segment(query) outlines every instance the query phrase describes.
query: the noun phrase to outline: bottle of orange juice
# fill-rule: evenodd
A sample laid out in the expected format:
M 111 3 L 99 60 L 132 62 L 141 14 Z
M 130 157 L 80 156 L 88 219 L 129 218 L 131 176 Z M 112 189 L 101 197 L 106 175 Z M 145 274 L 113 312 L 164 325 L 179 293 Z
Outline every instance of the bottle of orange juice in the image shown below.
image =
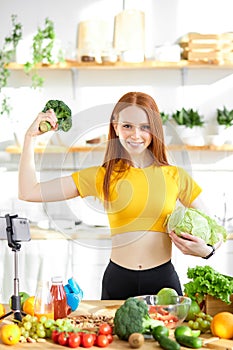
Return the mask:
M 54 313 L 53 298 L 50 289 L 49 281 L 48 281 L 40 280 L 42 281 L 38 281 L 37 288 L 35 295 L 34 310 L 34 316 L 36 316 L 39 321 L 42 316 L 46 316 L 48 320 L 49 319 L 54 319 Z

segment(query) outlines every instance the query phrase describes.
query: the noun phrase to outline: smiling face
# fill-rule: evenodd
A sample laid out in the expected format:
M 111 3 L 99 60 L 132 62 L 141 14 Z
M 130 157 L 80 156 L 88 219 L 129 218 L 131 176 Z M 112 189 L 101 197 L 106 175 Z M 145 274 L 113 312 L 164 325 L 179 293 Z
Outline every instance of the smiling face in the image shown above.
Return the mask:
M 118 120 L 114 123 L 114 127 L 116 134 L 119 138 L 121 144 L 129 154 L 133 157 L 143 155 L 152 141 L 152 136 L 150 130 L 150 126 L 148 116 L 144 110 L 136 106 L 129 106 L 121 111 L 119 114 Z

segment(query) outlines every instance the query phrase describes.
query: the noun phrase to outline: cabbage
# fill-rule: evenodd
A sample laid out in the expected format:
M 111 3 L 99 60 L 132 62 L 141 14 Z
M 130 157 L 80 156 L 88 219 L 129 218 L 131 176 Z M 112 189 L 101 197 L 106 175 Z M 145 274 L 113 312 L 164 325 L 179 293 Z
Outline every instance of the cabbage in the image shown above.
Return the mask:
M 224 242 L 226 241 L 227 233 L 224 227 L 217 224 L 217 222 L 212 218 L 205 214 L 199 210 L 192 208 L 187 208 L 179 206 L 167 217 L 167 226 L 168 232 L 174 231 L 177 235 L 181 235 L 182 232 L 188 233 L 201 238 L 208 244 L 214 245 L 215 243 L 219 241 L 219 234 L 221 234 Z

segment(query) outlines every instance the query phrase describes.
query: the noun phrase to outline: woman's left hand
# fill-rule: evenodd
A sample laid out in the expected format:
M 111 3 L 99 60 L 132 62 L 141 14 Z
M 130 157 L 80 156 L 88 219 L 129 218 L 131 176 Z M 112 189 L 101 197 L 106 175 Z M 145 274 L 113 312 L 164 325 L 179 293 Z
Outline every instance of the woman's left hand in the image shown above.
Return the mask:
M 169 233 L 169 235 L 172 241 L 175 245 L 183 254 L 188 255 L 203 257 L 207 256 L 212 250 L 212 248 L 208 246 L 202 238 L 188 234 L 189 233 L 181 233 L 181 236 L 179 236 L 174 232 L 173 231 Z M 222 241 L 221 239 L 214 246 L 216 250 L 220 245 L 221 245 Z

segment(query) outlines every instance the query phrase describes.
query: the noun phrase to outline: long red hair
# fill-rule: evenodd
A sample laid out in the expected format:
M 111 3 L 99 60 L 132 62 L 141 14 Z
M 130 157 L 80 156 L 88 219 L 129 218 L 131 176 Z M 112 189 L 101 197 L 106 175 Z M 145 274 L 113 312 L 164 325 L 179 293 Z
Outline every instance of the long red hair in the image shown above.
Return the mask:
M 158 166 L 163 165 L 168 165 L 168 163 L 164 141 L 164 136 L 161 117 L 156 102 L 150 95 L 140 92 L 128 92 L 119 99 L 112 112 L 109 127 L 108 140 L 103 165 L 106 169 L 103 186 L 103 192 L 105 201 L 108 201 L 111 177 L 112 173 L 115 168 L 116 164 L 121 166 L 117 168 L 119 174 L 127 169 L 131 165 L 130 156 L 121 144 L 116 134 L 113 124 L 118 120 L 119 114 L 121 111 L 130 106 L 136 106 L 143 109 L 146 113 L 148 117 L 151 132 L 152 136 L 152 140 L 148 148 L 151 152 L 152 156 L 154 160 L 154 164 Z

